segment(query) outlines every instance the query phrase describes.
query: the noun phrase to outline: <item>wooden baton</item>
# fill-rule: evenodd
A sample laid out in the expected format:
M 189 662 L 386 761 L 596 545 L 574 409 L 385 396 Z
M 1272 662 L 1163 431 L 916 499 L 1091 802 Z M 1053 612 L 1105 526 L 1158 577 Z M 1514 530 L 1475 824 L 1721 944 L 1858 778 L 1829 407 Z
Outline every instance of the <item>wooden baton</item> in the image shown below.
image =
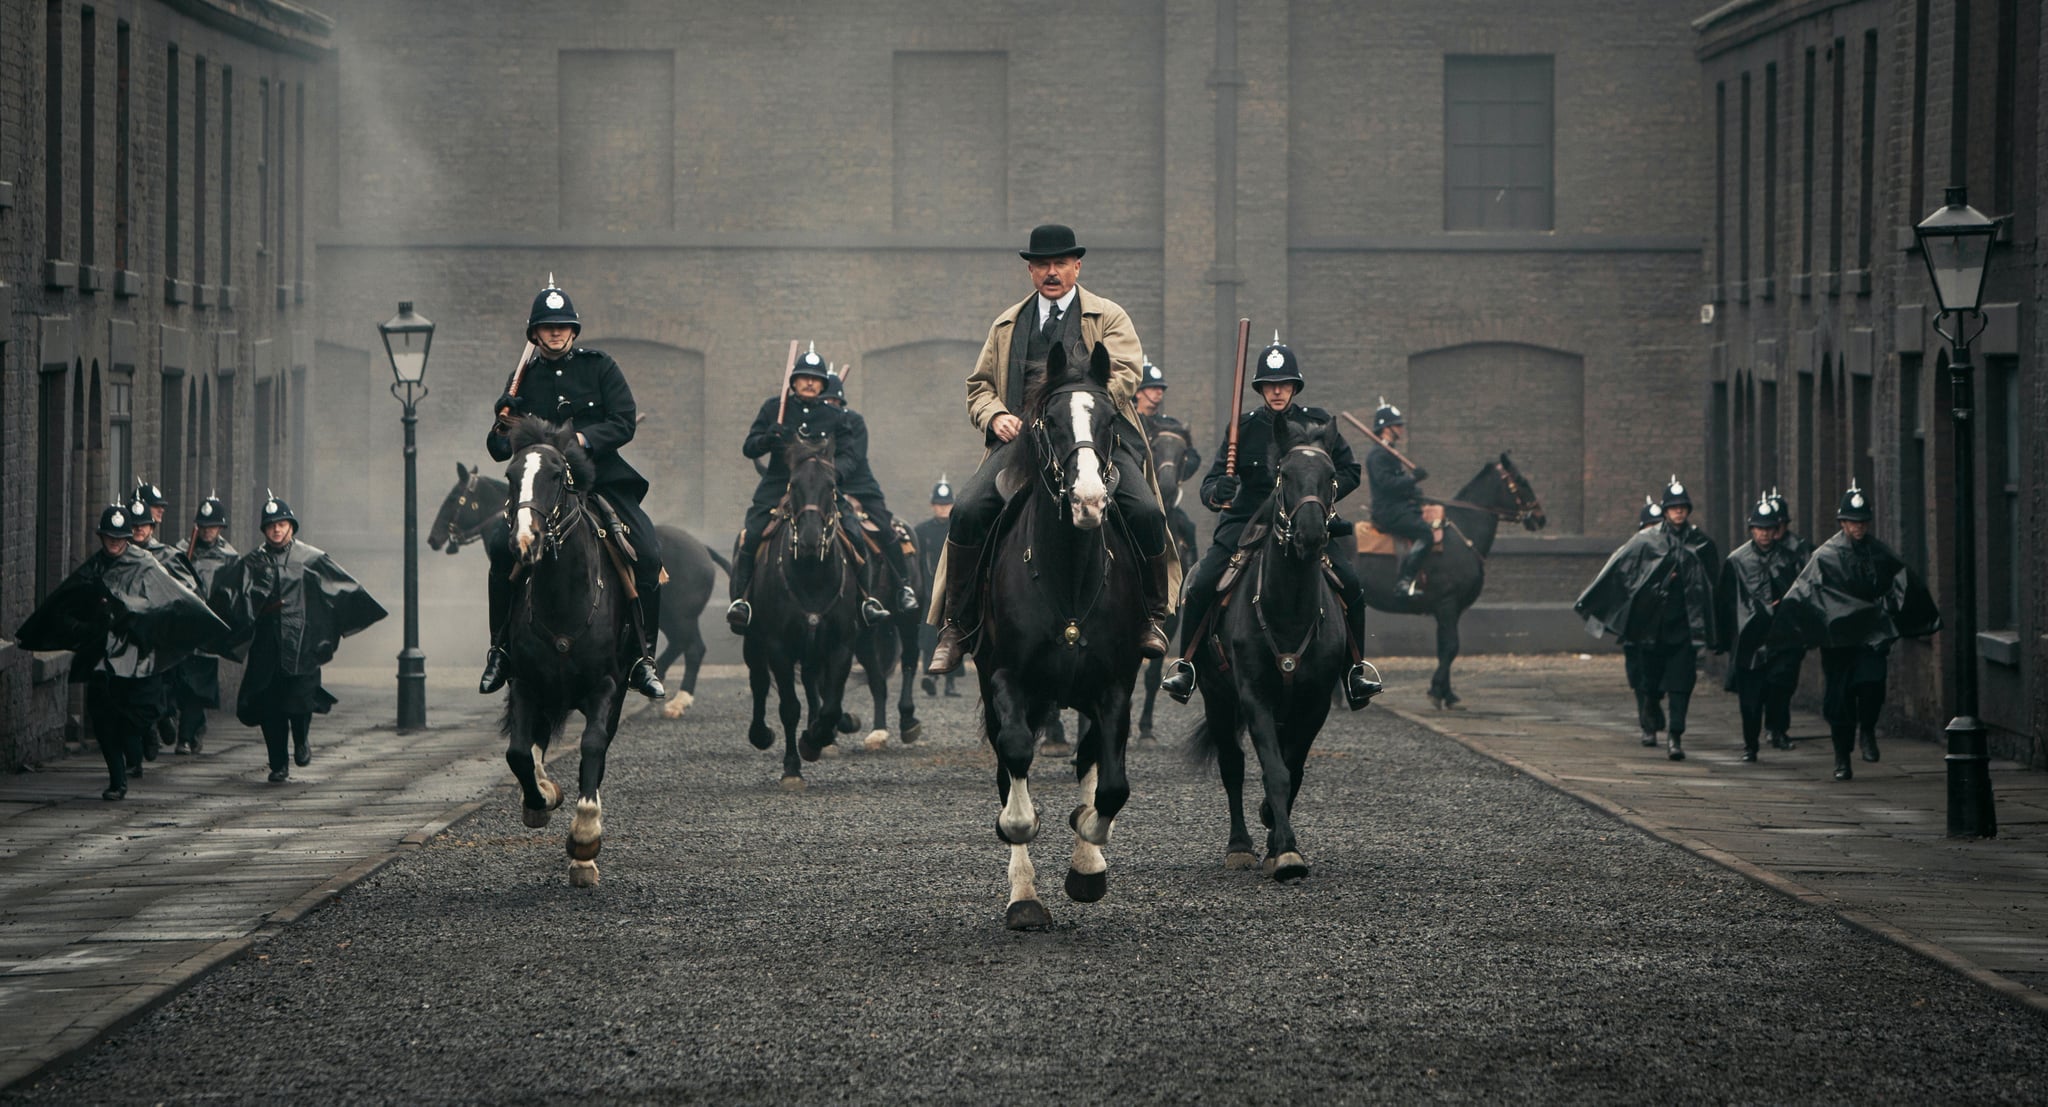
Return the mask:
M 1250 329 L 1250 318 L 1241 318 L 1238 322 L 1232 397 L 1232 409 L 1228 422 L 1225 467 L 1226 475 L 1235 476 L 1239 441 L 1240 414 L 1238 408 L 1242 401 L 1242 393 L 1244 388 Z
M 794 339 L 790 341 L 778 407 L 777 423 L 782 424 L 786 413 L 787 399 L 801 340 Z
M 1418 467 L 1415 463 L 1387 444 L 1364 423 L 1348 411 L 1340 412 L 1341 416 L 1367 435 L 1375 445 L 1389 453 L 1407 469 L 1413 471 Z

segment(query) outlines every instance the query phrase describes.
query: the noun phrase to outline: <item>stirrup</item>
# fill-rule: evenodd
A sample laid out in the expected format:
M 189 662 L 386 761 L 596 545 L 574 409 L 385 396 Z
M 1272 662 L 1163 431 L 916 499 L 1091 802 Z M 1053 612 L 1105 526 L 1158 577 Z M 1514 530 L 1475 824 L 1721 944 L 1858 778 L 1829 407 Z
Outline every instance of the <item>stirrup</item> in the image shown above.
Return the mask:
M 1168 664 L 1169 673 L 1161 682 L 1160 687 L 1164 690 L 1178 703 L 1187 704 L 1196 687 L 1197 679 L 1194 666 L 1185 658 L 1177 658 Z
M 1421 591 L 1415 578 L 1405 578 L 1396 582 L 1395 591 L 1399 594 L 1411 597 L 1416 597 L 1420 595 Z
M 1376 667 L 1361 659 L 1355 663 L 1346 674 L 1344 688 L 1347 705 L 1353 711 L 1361 709 L 1385 690 Z M 1366 676 L 1367 669 L 1371 669 L 1371 677 Z
M 877 625 L 889 619 L 889 613 L 880 601 L 872 596 L 864 596 L 860 606 L 860 612 L 864 623 L 868 626 Z
M 726 611 L 726 620 L 731 628 L 735 633 L 744 633 L 751 621 L 751 605 L 745 598 L 733 600 Z
M 651 657 L 644 655 L 637 660 L 629 674 L 628 683 L 632 689 L 651 699 L 665 699 L 666 692 Z
M 914 588 L 906 584 L 900 588 L 897 599 L 898 612 L 907 613 L 918 611 L 920 605 Z

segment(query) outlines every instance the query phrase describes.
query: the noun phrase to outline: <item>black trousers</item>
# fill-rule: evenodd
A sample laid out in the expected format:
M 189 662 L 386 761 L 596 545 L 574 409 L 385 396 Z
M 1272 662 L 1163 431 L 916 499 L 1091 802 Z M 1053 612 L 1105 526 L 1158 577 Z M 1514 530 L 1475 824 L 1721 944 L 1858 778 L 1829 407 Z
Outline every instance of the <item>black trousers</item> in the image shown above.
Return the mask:
M 735 600 L 745 597 L 750 590 L 756 550 L 769 523 L 772 511 L 782 498 L 781 487 L 764 484 L 757 491 L 745 517 L 744 528 L 734 552 L 733 570 L 729 575 L 729 598 Z M 861 510 L 880 531 L 873 536 L 884 561 L 901 585 L 915 587 L 916 576 L 895 535 L 893 517 L 880 497 L 861 501 Z M 842 502 L 847 527 L 854 526 L 851 504 Z
M 92 673 L 86 683 L 87 708 L 94 735 L 108 770 L 110 789 L 125 788 L 129 767 L 142 765 L 145 734 L 155 725 L 163 699 L 162 683 L 158 677 L 124 678 L 100 670 Z
M 1761 667 L 1740 669 L 1732 674 L 1741 717 L 1745 749 L 1758 748 L 1760 734 L 1766 730 L 1776 734 L 1785 734 L 1789 729 L 1790 703 L 1797 687 L 1804 650 L 1770 653 Z
M 1117 472 L 1113 498 L 1116 511 L 1143 558 L 1155 558 L 1164 552 L 1168 541 L 1165 514 L 1146 481 L 1142 456 L 1125 439 L 1138 433 L 1120 426 L 1116 444 L 1110 451 L 1110 462 Z M 978 546 L 985 543 L 1005 503 L 996 479 L 1027 447 L 1022 435 L 1008 443 L 999 444 L 987 454 L 974 474 L 955 490 L 955 505 L 949 521 L 948 541 L 959 545 Z
M 218 659 L 208 656 L 194 656 L 182 662 L 178 668 L 176 679 L 169 681 L 168 696 L 177 717 L 177 740 L 188 744 L 195 740 L 205 731 L 207 723 L 206 711 L 218 703 Z
M 1824 682 L 1823 713 L 1835 738 L 1854 737 L 1859 728 L 1865 734 L 1873 734 L 1886 697 L 1888 658 L 1883 652 L 1867 647 L 1822 647 L 1821 655 Z
M 1665 729 L 1675 738 L 1685 732 L 1690 700 L 1697 681 L 1697 649 L 1688 643 L 1681 645 L 1636 645 L 1638 713 L 1639 724 L 1646 734 Z
M 1181 609 L 1180 637 L 1183 654 L 1187 655 L 1201 629 L 1201 624 L 1216 599 L 1216 588 L 1235 549 L 1224 544 L 1212 542 L 1185 587 Z M 1347 632 L 1354 647 L 1362 649 L 1365 606 L 1362 585 L 1349 558 L 1334 556 L 1327 559 L 1339 582 L 1339 592 L 1347 617 Z

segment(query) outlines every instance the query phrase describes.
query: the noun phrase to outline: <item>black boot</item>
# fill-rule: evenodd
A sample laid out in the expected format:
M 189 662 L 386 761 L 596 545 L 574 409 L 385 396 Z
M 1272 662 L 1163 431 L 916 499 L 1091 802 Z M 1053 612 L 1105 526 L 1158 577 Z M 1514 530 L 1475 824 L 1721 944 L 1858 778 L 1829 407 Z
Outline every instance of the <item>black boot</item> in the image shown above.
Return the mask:
M 1197 679 L 1194 667 L 1186 658 L 1176 658 L 1167 663 L 1167 671 L 1159 687 L 1178 703 L 1187 704 L 1195 688 Z
M 289 719 L 293 745 L 293 760 L 296 765 L 302 767 L 309 765 L 312 759 L 309 740 L 310 716 L 294 716 Z
M 1364 646 L 1364 605 L 1362 588 L 1357 595 L 1344 597 L 1350 605 L 1345 609 L 1347 637 L 1353 656 L 1357 659 L 1344 676 L 1344 689 L 1347 705 L 1353 711 L 1361 709 L 1385 689 L 1376 669 L 1363 660 Z
M 983 546 L 959 543 L 948 539 L 945 548 L 946 593 L 942 602 L 945 619 L 926 670 L 930 675 L 940 675 L 954 671 L 967 654 L 967 631 L 978 622 L 979 565 Z
M 1682 747 L 1682 732 L 1673 731 L 1669 734 L 1667 756 L 1671 761 L 1681 761 L 1685 759 L 1685 753 Z
M 1849 781 L 1853 779 L 1851 756 L 1855 746 L 1855 736 L 1852 729 L 1844 728 L 1836 730 L 1831 736 L 1834 748 L 1834 780 L 1839 781 Z
M 731 602 L 726 613 L 727 623 L 734 634 L 744 634 L 751 622 L 751 606 L 747 598 L 755 565 L 756 542 L 750 540 L 751 536 L 744 534 L 736 546 L 731 560 L 730 587 Z
M 1170 572 L 1178 562 L 1178 554 L 1169 541 L 1159 553 L 1146 559 L 1141 574 L 1142 584 L 1148 616 L 1148 624 L 1140 642 L 1140 655 L 1147 659 L 1164 658 L 1171 647 L 1164 629 L 1164 623 L 1168 617 Z
M 509 657 L 501 644 L 503 631 L 508 618 L 512 600 L 512 585 L 510 579 L 501 577 L 494 565 L 487 585 L 491 645 L 487 653 L 485 666 L 479 682 L 479 692 L 486 695 L 494 693 L 504 687 L 509 674 Z
M 653 657 L 654 633 L 649 629 L 658 626 L 659 598 L 659 582 L 640 582 L 637 586 L 640 592 L 632 612 L 632 626 L 629 632 L 635 635 L 634 643 L 639 647 L 639 656 L 630 670 L 627 682 L 629 687 L 650 699 L 659 700 L 666 698 L 666 692 L 658 673 Z
M 910 583 L 914 578 L 906 556 L 892 526 L 884 529 L 884 540 L 879 543 L 885 563 L 898 586 L 894 594 L 894 609 L 900 613 L 909 613 L 918 610 L 920 605 L 915 589 Z
M 1744 749 L 1740 759 L 1744 763 L 1753 763 L 1758 761 L 1759 751 L 1759 742 L 1753 736 L 1745 739 Z
M 1863 730 L 1860 735 L 1859 742 L 1862 760 L 1875 763 L 1881 760 L 1874 730 Z
M 1411 597 L 1421 595 L 1416 583 L 1424 562 L 1431 551 L 1434 537 L 1430 539 L 1417 539 L 1400 561 L 1396 589 L 1397 593 Z
M 1190 588 L 1184 598 L 1180 613 L 1181 619 L 1182 657 L 1168 662 L 1160 687 L 1177 702 L 1186 704 L 1197 686 L 1196 672 L 1188 657 L 1192 655 L 1197 637 L 1205 632 L 1204 622 L 1209 608 L 1214 600 L 1214 590 Z
M 889 613 L 880 600 L 872 596 L 863 595 L 860 607 L 860 613 L 865 626 L 875 626 L 889 619 Z

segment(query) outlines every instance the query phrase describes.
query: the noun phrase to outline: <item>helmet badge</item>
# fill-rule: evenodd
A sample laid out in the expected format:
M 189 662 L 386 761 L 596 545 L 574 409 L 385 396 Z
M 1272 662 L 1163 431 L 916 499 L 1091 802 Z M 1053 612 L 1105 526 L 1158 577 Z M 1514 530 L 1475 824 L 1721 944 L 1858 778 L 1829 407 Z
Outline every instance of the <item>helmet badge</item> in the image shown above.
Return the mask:
M 110 521 L 113 526 L 118 527 L 126 525 L 126 520 L 123 514 L 117 509 L 111 516 Z
M 565 301 L 562 295 L 557 291 L 550 291 L 546 297 L 544 302 L 548 308 L 558 310 L 565 306 Z
M 1270 369 L 1279 370 L 1285 366 L 1285 356 L 1278 350 L 1273 350 L 1267 356 L 1265 360 L 1266 366 Z

